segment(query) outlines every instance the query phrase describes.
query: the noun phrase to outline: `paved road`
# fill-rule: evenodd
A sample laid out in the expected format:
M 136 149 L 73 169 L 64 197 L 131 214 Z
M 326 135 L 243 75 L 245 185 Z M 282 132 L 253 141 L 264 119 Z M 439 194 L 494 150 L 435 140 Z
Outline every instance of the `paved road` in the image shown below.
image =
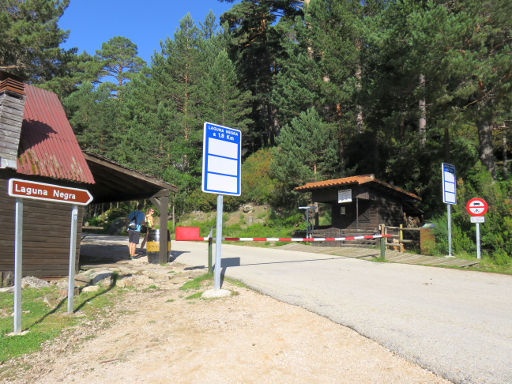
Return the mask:
M 226 276 L 241 280 L 249 286 L 276 299 L 303 307 L 351 328 L 416 363 L 456 383 L 512 383 L 512 276 L 387 263 L 377 263 L 333 256 L 275 249 L 222 245 L 222 266 Z M 173 242 L 173 253 L 177 261 L 192 266 L 207 266 L 207 244 L 199 242 Z

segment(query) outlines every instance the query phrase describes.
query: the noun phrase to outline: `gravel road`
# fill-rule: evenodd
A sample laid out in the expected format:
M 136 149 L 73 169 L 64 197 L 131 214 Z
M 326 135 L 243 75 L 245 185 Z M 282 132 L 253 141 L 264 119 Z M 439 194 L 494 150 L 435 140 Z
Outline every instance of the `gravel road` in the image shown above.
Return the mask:
M 340 257 L 275 249 L 222 245 L 222 269 L 226 276 L 241 280 L 249 286 L 282 301 L 305 308 L 351 328 L 411 361 L 455 383 L 512 383 L 512 276 L 389 263 L 376 263 Z M 173 242 L 173 252 L 179 262 L 194 266 L 207 265 L 207 244 L 199 242 Z

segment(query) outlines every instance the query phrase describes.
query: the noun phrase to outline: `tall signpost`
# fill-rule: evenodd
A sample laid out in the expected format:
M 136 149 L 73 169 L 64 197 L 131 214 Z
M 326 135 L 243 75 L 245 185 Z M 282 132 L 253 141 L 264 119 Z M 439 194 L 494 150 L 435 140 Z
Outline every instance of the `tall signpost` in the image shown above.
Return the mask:
M 476 241 L 477 255 L 477 259 L 481 259 L 480 238 L 480 223 L 486 222 L 484 216 L 488 209 L 488 205 L 486 201 L 480 198 L 473 198 L 468 201 L 466 205 L 466 210 L 471 216 L 471 222 L 476 224 Z
M 205 121 L 203 136 L 203 156 L 202 179 L 202 192 L 217 194 L 216 249 L 216 255 L 214 273 L 214 287 L 215 291 L 220 290 L 221 258 L 222 228 L 223 195 L 241 196 L 241 152 L 242 136 L 241 131 L 234 129 L 206 122 Z
M 15 265 L 14 315 L 14 334 L 21 333 L 21 290 L 22 268 L 22 248 L 23 226 L 23 199 L 31 199 L 72 204 L 69 256 L 68 297 L 68 313 L 73 313 L 74 283 L 78 211 L 78 205 L 84 206 L 89 204 L 93 198 L 91 194 L 86 190 L 66 187 L 43 183 L 17 179 L 9 179 L 8 195 L 16 198 L 15 219 Z
M 451 205 L 456 205 L 456 187 L 455 168 L 453 165 L 446 163 L 442 163 L 442 181 L 443 201 L 447 206 L 448 237 L 448 244 L 449 252 L 448 256 L 452 257 L 452 246 L 451 223 Z

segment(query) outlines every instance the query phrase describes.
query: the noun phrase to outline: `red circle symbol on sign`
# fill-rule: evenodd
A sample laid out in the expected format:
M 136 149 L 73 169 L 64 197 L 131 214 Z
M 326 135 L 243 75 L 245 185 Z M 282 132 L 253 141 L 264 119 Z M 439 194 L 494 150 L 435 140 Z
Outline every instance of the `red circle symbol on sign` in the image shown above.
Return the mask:
M 484 200 L 480 198 L 473 198 L 468 201 L 466 205 L 467 212 L 472 216 L 484 216 L 488 209 L 488 205 L 485 200 Z

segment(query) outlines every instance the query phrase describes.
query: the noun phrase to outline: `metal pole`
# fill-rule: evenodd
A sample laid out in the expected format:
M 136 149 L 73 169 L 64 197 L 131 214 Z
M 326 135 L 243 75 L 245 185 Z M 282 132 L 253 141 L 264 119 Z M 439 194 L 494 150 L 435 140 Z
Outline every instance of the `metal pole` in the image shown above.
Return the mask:
M 77 204 L 72 206 L 71 223 L 70 244 L 69 253 L 69 263 L 68 286 L 68 292 L 67 313 L 73 313 L 74 289 L 75 268 L 76 252 L 77 228 L 78 214 L 78 208 Z
M 14 333 L 21 333 L 21 317 L 22 309 L 21 311 L 22 293 L 21 287 L 22 273 L 22 246 L 23 224 L 23 199 L 19 198 L 16 198 L 15 215 L 15 264 L 14 283 L 15 287 L 14 292 Z
M 481 259 L 480 239 L 480 225 L 477 221 L 476 226 L 476 239 L 477 255 L 477 259 Z
M 220 285 L 221 263 L 221 254 L 222 232 L 222 225 L 223 203 L 223 195 L 219 194 L 217 197 L 217 206 L 216 229 L 216 256 L 214 272 L 214 290 L 220 290 L 221 284 Z
M 449 204 L 447 204 L 447 211 L 448 231 L 448 256 L 452 256 L 452 243 L 451 224 L 451 205 Z

